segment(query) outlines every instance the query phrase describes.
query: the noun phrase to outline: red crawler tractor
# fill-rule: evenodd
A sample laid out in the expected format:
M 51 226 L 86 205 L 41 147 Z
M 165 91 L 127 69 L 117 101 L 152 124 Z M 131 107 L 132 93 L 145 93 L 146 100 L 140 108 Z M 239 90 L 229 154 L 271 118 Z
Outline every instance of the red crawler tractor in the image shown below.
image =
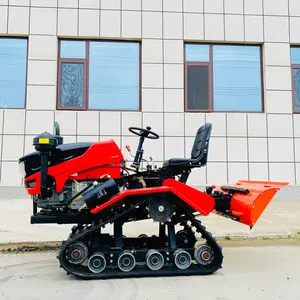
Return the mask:
M 151 127 L 143 128 L 130 127 L 128 131 L 140 137 L 133 163 L 129 166 L 115 142 L 111 140 L 89 143 L 72 143 L 64 144 L 60 134 L 59 125 L 55 121 L 55 134 L 43 133 L 36 137 L 33 142 L 36 151 L 19 159 L 19 165 L 24 174 L 24 182 L 26 190 L 33 200 L 33 213 L 31 223 L 75 224 L 67 240 L 62 242 L 58 257 L 61 267 L 68 273 L 85 279 L 102 278 L 183 275 L 199 275 L 210 274 L 221 268 L 223 260 L 222 250 L 213 237 L 201 223 L 197 214 L 204 216 L 215 213 L 252 227 L 278 190 L 289 183 L 249 181 L 240 181 L 235 184 L 218 187 L 210 186 L 203 192 L 186 185 L 191 169 L 206 166 L 212 125 L 208 122 L 197 130 L 190 158 L 172 158 L 166 161 L 158 168 L 147 163 L 146 169 L 141 168 L 143 157 L 143 145 L 145 138 L 158 139 L 159 135 L 151 131 Z M 127 237 L 123 235 L 123 225 L 128 222 L 141 221 L 151 219 L 158 223 L 158 235 L 148 236 L 142 233 L 136 237 Z M 102 233 L 107 224 L 113 224 L 113 235 Z

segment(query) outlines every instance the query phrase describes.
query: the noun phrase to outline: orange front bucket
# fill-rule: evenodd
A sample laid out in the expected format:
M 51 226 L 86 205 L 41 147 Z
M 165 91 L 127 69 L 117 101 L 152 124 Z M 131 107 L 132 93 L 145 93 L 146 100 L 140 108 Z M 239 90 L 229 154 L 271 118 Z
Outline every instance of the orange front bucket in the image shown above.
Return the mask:
M 247 194 L 236 193 L 232 196 L 230 206 L 230 214 L 233 216 L 238 218 L 238 222 L 248 225 L 251 227 L 255 224 L 265 209 L 277 192 L 279 190 L 284 187 L 290 183 L 284 182 L 275 182 L 255 181 L 251 181 L 241 180 L 234 184 L 228 186 L 233 187 L 247 189 L 251 192 Z

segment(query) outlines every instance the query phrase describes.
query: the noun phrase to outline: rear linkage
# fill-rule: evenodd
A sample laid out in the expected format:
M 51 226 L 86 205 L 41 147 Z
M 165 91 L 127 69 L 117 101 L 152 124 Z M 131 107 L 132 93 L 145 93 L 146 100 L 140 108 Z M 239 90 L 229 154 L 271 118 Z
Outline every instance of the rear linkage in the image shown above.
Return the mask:
M 136 238 L 128 238 L 122 235 L 122 223 L 118 223 L 119 219 L 148 200 L 136 201 L 136 202 L 114 210 L 110 210 L 110 216 L 107 211 L 97 224 L 86 226 L 75 226 L 67 241 L 63 241 L 58 256 L 61 266 L 68 274 L 72 274 L 83 279 L 100 279 L 134 277 L 168 276 L 185 275 L 207 275 L 213 273 L 222 267 L 223 257 L 222 250 L 210 233 L 195 217 L 183 203 L 176 203 L 176 207 L 181 206 L 184 215 L 177 219 L 175 217 L 169 222 L 159 225 L 159 236 L 148 237 L 143 234 Z M 114 236 L 101 234 L 101 229 L 110 223 L 114 223 Z M 193 228 L 200 234 L 202 239 L 206 240 L 205 244 L 194 245 L 197 241 Z M 179 224 L 185 228 L 175 233 L 175 224 Z M 164 232 L 167 226 L 169 235 Z

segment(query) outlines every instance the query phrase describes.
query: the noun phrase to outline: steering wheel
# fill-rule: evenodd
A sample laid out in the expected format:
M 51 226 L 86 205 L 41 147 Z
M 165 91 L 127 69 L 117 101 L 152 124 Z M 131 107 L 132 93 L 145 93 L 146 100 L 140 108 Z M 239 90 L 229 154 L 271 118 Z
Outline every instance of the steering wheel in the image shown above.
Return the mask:
M 137 127 L 129 127 L 128 130 L 132 133 L 141 137 L 152 139 L 159 139 L 159 135 L 151 131 L 151 127 L 147 126 L 146 129 Z

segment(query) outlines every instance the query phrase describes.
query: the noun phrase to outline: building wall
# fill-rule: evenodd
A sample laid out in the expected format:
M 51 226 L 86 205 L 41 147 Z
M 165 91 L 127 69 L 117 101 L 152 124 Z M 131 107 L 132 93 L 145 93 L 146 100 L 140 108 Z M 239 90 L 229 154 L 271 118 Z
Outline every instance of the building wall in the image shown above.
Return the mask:
M 0 33 L 3 37 L 12 36 L 28 36 L 28 56 L 26 109 L 0 109 L 1 187 L 20 186 L 23 180 L 18 173 L 17 158 L 33 150 L 32 138 L 44 130 L 52 132 L 54 119 L 59 122 L 65 142 L 104 140 L 113 137 L 125 153 L 124 146 L 129 143 L 134 150 L 138 141 L 128 130 L 128 126 L 149 126 L 162 136 L 159 140 L 146 140 L 145 145 L 145 157 L 152 156 L 158 165 L 165 159 L 173 157 L 189 157 L 196 130 L 205 122 L 211 122 L 213 126 L 208 167 L 193 171 L 189 184 L 200 185 L 233 182 L 239 179 L 266 180 L 285 180 L 293 184 L 300 184 L 300 115 L 293 112 L 290 44 L 300 43 L 300 0 L 294 0 L 104 0 L 8 0 L 0 0 Z M 110 111 L 82 111 L 58 110 L 56 101 L 58 60 L 58 37 L 63 38 L 141 40 L 141 80 L 142 112 Z M 194 42 L 262 44 L 262 57 L 264 112 L 255 113 L 215 112 L 184 112 L 184 41 Z

